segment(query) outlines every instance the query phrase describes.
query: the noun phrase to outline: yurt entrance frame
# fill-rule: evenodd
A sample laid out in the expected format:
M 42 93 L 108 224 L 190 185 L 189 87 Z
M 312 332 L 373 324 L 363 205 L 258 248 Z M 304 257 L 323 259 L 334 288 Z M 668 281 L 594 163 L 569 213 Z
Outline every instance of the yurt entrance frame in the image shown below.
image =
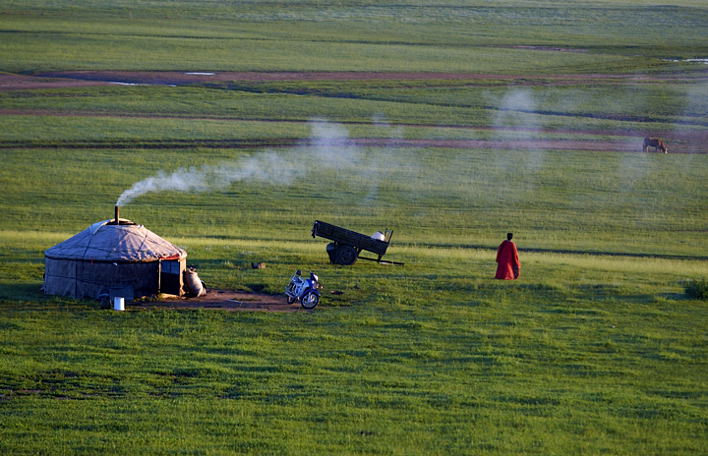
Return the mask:
M 161 259 L 160 258 L 158 265 L 158 288 L 161 293 L 176 295 L 182 295 L 183 283 L 182 276 L 184 268 L 183 269 L 179 256 Z

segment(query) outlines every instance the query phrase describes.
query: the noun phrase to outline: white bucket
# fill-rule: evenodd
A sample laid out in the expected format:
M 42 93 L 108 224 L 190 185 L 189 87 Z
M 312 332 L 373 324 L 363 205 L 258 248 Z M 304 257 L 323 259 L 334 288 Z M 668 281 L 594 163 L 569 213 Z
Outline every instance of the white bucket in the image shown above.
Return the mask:
M 125 310 L 124 303 L 124 298 L 122 297 L 114 297 L 114 310 L 119 311 L 123 311 Z

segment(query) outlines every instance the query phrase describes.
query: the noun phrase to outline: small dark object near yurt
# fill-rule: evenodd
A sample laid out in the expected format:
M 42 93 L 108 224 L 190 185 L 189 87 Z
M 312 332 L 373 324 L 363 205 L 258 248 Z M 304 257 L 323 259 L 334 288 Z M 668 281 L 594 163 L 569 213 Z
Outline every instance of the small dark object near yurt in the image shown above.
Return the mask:
M 45 251 L 45 266 L 44 291 L 48 294 L 82 298 L 111 299 L 115 297 L 123 297 L 127 300 L 164 293 L 178 296 L 183 294 L 183 274 L 186 268 L 187 253 L 144 227 L 126 219 L 119 218 L 119 211 L 117 206 L 114 219 L 97 222 L 85 230 Z

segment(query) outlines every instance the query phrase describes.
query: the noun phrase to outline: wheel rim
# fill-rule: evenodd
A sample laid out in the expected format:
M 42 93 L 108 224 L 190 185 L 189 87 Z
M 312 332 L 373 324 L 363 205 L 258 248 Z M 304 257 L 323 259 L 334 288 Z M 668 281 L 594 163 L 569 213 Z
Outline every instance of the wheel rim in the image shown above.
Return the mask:
M 308 293 L 303 297 L 301 302 L 303 307 L 309 309 L 313 308 L 317 305 L 319 297 L 314 293 L 309 292 L 311 293 Z

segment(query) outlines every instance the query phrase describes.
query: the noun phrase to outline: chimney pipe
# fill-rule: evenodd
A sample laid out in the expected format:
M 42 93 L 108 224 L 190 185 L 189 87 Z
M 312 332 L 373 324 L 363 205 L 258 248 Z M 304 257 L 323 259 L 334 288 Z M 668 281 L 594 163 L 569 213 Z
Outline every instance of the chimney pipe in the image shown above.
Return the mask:
M 118 225 L 120 224 L 119 219 L 119 206 L 116 205 L 115 208 L 115 224 Z

